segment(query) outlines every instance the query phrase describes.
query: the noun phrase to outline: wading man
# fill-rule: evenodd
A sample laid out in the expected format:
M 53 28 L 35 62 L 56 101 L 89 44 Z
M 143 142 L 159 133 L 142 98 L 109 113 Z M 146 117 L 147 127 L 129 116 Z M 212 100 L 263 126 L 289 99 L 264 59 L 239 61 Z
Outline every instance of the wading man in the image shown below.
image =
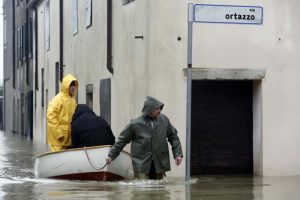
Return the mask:
M 180 141 L 177 135 L 177 132 L 170 122 L 167 116 L 161 114 L 164 104 L 153 97 L 147 97 L 143 107 L 141 116 L 131 121 L 120 134 L 117 141 L 113 146 L 107 157 L 108 164 L 117 157 L 126 144 L 131 143 L 131 153 L 135 179 L 162 179 L 166 171 L 170 171 L 170 165 L 168 145 L 167 141 L 171 144 L 174 158 L 177 165 L 180 165 L 183 156 Z

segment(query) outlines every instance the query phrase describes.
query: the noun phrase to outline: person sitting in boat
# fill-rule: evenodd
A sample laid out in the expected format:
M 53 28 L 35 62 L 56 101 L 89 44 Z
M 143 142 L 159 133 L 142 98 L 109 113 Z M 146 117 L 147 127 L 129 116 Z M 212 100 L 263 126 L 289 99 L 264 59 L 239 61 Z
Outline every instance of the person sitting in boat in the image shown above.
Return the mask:
M 109 164 L 118 156 L 125 145 L 131 142 L 131 153 L 135 179 L 162 179 L 166 171 L 170 171 L 170 164 L 168 144 L 167 141 L 172 145 L 172 151 L 176 165 L 180 165 L 183 157 L 181 145 L 180 141 L 177 135 L 177 132 L 170 122 L 167 116 L 161 113 L 164 104 L 158 100 L 152 97 L 147 97 L 144 103 L 141 116 L 131 121 L 120 134 L 117 141 L 111 149 L 106 159 L 107 163 Z
M 71 124 L 71 132 L 72 144 L 73 144 L 72 148 L 77 148 L 93 146 L 109 145 L 113 145 L 115 142 L 115 138 L 111 129 L 111 128 L 105 119 L 101 117 L 96 115 L 87 105 L 83 104 L 78 104 L 75 111 Z
M 48 143 L 52 152 L 68 149 L 71 145 L 71 130 L 70 126 L 72 119 L 72 117 L 76 107 L 76 102 L 75 98 L 78 87 L 78 82 L 74 76 L 70 74 L 67 74 L 62 81 L 60 92 L 54 97 L 50 100 L 47 111 L 47 135 Z

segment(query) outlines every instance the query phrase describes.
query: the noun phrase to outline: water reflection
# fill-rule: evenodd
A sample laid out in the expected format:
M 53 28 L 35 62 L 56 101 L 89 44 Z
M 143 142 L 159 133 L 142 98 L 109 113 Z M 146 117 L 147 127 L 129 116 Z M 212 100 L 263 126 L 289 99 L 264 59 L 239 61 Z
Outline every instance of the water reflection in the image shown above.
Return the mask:
M 138 200 L 145 199 L 171 199 L 170 188 L 167 188 L 168 183 L 165 181 L 156 182 L 150 181 L 131 181 L 109 182 L 78 181 L 58 181 L 52 184 L 47 183 L 45 184 L 40 183 L 35 185 L 34 192 L 41 199 L 94 199 L 117 199 L 115 200 L 126 199 Z M 184 199 L 183 197 L 178 199 Z
M 191 185 L 191 194 L 190 198 L 193 199 L 200 196 L 203 200 L 210 199 L 239 199 L 250 200 L 254 199 L 253 188 L 253 176 L 230 176 L 230 178 L 227 176 L 204 176 L 199 179 L 197 184 Z
M 89 200 L 98 199 L 105 199 L 118 200 L 122 199 L 143 200 L 154 200 L 158 199 L 175 200 L 183 199 L 190 200 L 196 199 L 207 200 L 217 199 L 232 200 L 281 200 L 283 199 L 296 200 L 300 199 L 300 176 L 296 177 L 267 177 L 237 176 L 209 176 L 193 177 L 192 181 L 188 183 L 182 178 L 172 178 L 168 177 L 161 181 L 137 181 L 131 180 L 115 182 L 75 181 L 48 179 L 38 179 L 34 177 L 34 156 L 38 154 L 46 151 L 47 147 L 31 142 L 25 138 L 0 132 L 0 199 L 7 200 L 14 200 L 18 199 L 27 200 L 32 200 L 83 199 Z

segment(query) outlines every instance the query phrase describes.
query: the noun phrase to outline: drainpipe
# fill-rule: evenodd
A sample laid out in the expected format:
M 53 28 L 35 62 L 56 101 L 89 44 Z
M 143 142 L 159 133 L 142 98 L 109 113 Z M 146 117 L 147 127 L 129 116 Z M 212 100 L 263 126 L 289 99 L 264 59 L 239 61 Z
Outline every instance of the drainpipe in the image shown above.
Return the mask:
M 193 29 L 193 18 L 194 20 L 193 11 L 193 7 L 194 7 L 192 3 L 188 3 L 188 34 L 187 55 L 187 93 L 186 122 L 186 172 L 185 179 L 186 181 L 190 181 L 191 177 L 191 171 L 190 173 L 191 163 L 191 114 L 192 94 L 192 39 L 193 33 L 192 35 Z
M 35 90 L 38 90 L 38 12 L 36 7 L 34 7 L 35 17 L 34 26 L 35 31 L 34 29 L 35 32 Z M 35 103 L 36 105 L 36 102 Z
M 111 0 L 107 0 L 107 68 L 109 72 L 113 74 L 112 61 L 112 2 Z
M 60 18 L 59 16 L 60 24 L 60 39 L 59 37 L 60 43 L 60 53 L 59 57 L 60 69 L 59 68 L 60 76 L 59 74 L 60 78 L 60 82 L 62 82 L 63 76 L 63 64 L 64 56 L 63 52 L 64 42 L 63 44 L 64 40 L 63 31 L 64 31 L 63 26 L 64 26 L 63 21 L 64 23 L 63 16 L 64 12 L 63 11 L 64 6 L 63 5 L 64 1 L 62 0 L 60 0 Z
M 16 19 L 15 14 L 15 1 L 12 2 L 13 10 L 12 9 L 13 13 L 13 25 L 12 29 L 13 31 L 12 38 L 13 36 L 12 41 L 13 49 L 12 53 L 13 61 L 13 81 L 12 79 L 13 88 L 16 89 L 16 84 L 15 86 L 16 79 L 15 81 L 16 77 L 15 79 L 16 71 L 16 62 L 15 58 L 16 54 L 15 55 L 16 50 L 16 46 L 15 37 L 16 33 L 15 20 L 16 22 L 15 17 Z

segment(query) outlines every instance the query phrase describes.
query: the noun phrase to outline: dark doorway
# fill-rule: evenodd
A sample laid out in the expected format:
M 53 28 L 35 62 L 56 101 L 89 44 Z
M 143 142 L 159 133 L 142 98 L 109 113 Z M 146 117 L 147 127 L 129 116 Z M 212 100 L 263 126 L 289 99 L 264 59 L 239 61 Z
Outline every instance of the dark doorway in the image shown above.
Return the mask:
M 210 174 L 253 174 L 253 120 L 252 107 L 253 85 L 253 81 L 192 81 L 192 97 L 191 146 L 191 175 Z

